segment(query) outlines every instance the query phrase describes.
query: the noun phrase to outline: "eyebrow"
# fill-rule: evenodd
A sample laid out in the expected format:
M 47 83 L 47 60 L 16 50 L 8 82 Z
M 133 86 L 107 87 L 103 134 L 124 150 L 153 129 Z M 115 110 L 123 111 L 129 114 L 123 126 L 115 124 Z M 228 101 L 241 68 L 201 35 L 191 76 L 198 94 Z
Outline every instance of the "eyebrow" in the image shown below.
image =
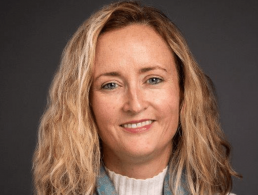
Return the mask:
M 159 66 L 151 66 L 153 67 L 148 67 L 140 69 L 139 73 L 140 72 L 141 73 L 145 73 L 149 71 L 156 70 L 154 69 L 159 69 L 164 71 L 167 72 L 167 70 L 166 69 Z
M 104 73 L 97 76 L 95 80 L 97 80 L 102 76 L 112 76 L 121 77 L 121 74 L 118 72 L 106 72 L 108 73 Z
M 167 72 L 167 71 L 166 69 L 159 66 L 154 66 L 152 67 L 146 67 L 139 70 L 140 75 L 141 74 L 144 73 L 157 69 L 163 70 L 163 71 Z M 108 72 L 101 74 L 97 76 L 95 80 L 97 80 L 102 76 L 110 76 L 121 77 L 121 74 L 118 72 Z

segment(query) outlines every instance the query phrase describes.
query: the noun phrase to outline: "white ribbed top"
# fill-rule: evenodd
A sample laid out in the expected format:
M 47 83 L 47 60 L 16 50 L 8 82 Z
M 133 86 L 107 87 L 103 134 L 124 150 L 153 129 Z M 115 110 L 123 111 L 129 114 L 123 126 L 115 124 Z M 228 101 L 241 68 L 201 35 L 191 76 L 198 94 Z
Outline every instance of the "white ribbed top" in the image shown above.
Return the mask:
M 141 179 L 129 178 L 129 177 L 118 174 L 106 168 L 108 174 L 113 183 L 117 193 L 120 195 L 162 195 L 163 189 L 163 184 L 165 176 L 167 171 L 167 166 L 164 170 L 157 175 L 152 178 L 145 179 Z

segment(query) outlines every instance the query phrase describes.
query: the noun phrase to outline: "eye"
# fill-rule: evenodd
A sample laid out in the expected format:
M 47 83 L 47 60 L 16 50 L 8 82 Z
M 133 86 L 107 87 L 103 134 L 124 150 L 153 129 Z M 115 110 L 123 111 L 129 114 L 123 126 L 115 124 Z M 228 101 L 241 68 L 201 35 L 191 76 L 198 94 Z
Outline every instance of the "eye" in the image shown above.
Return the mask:
M 155 77 L 151 77 L 153 78 L 149 78 L 147 81 L 148 84 L 154 85 L 159 83 L 163 81 L 162 79 Z
M 118 84 L 116 83 L 108 83 L 104 85 L 100 88 L 110 90 L 114 89 L 118 87 Z

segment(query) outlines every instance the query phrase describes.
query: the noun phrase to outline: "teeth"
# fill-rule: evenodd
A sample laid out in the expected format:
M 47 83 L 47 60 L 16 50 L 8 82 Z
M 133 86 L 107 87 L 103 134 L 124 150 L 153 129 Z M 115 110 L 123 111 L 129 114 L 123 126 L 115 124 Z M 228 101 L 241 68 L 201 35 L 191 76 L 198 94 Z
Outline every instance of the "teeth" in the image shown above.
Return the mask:
M 151 124 L 153 122 L 150 120 L 142 122 L 139 123 L 127 124 L 122 125 L 123 127 L 128 128 L 137 128 L 147 125 Z

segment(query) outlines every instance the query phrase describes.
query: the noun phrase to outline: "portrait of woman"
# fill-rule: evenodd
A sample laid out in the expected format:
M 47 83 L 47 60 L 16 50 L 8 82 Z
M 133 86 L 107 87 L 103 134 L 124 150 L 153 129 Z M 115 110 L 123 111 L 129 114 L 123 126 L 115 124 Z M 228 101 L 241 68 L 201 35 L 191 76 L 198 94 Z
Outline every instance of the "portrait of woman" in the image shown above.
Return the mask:
M 85 0 L 39 1 L 2 0 L 0 8 L 1 18 L 0 45 L 0 145 L 0 170 L 1 195 L 144 195 L 257 195 L 258 155 L 257 129 L 258 107 L 258 53 L 258 0 L 230 0 L 202 1 L 180 0 L 152 0 L 126 1 L 107 0 L 89 1 Z
M 134 2 L 119 2 L 107 5 L 95 13 L 81 25 L 68 43 L 64 50 L 60 67 L 53 80 L 49 94 L 49 101 L 39 127 L 38 142 L 33 161 L 34 182 L 36 194 L 117 194 L 121 195 L 130 194 L 176 194 L 214 195 L 230 193 L 232 188 L 232 176 L 241 177 L 232 169 L 229 158 L 230 154 L 230 146 L 221 129 L 218 114 L 216 99 L 212 83 L 195 61 L 185 41 L 177 27 L 160 11 L 152 7 L 144 6 Z

